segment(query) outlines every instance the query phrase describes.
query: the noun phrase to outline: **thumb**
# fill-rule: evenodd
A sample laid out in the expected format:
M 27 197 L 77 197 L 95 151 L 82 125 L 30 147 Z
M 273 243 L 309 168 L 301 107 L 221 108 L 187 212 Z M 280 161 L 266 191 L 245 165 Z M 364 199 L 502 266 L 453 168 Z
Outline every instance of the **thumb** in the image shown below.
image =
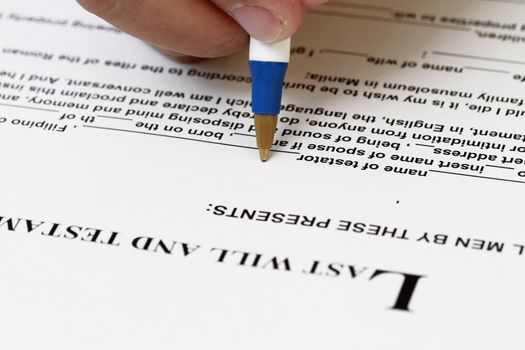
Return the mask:
M 306 7 L 305 3 L 311 3 L 311 0 L 212 0 L 216 5 L 226 12 L 251 36 L 263 42 L 274 42 L 283 40 L 295 33 L 301 23 L 306 12 Z

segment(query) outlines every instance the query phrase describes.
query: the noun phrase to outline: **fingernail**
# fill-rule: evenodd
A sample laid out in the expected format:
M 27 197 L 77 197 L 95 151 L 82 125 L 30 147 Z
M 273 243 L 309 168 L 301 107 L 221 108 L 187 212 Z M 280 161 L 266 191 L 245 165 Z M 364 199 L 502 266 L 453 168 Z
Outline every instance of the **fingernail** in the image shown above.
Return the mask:
M 281 17 L 264 8 L 259 6 L 237 5 L 232 8 L 229 12 L 230 14 L 244 29 L 249 35 L 258 40 L 265 42 L 272 42 L 279 38 L 286 23 Z

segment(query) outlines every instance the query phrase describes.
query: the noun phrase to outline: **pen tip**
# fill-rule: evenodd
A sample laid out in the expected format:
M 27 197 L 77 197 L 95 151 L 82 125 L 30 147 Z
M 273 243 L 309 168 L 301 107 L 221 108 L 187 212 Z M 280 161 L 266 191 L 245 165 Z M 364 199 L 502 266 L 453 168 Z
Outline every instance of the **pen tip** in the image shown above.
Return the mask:
M 259 149 L 260 158 L 262 162 L 266 162 L 269 159 L 270 149 L 261 149 L 263 148 Z
M 270 151 L 272 147 L 275 132 L 277 124 L 278 117 L 276 115 L 260 114 L 255 114 L 255 130 L 257 142 L 257 147 L 259 151 L 261 161 L 266 162 L 269 158 Z

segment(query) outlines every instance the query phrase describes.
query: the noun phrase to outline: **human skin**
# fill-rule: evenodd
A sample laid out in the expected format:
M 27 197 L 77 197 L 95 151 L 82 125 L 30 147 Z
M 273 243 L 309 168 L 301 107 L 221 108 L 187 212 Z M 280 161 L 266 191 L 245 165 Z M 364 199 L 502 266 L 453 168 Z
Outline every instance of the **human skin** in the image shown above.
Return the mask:
M 250 35 L 259 40 L 266 42 L 276 42 L 286 39 L 296 32 L 304 18 L 309 7 L 319 5 L 329 0 L 77 0 L 81 6 L 124 31 L 156 47 L 177 60 L 190 60 L 194 58 L 211 58 L 229 55 L 246 49 Z

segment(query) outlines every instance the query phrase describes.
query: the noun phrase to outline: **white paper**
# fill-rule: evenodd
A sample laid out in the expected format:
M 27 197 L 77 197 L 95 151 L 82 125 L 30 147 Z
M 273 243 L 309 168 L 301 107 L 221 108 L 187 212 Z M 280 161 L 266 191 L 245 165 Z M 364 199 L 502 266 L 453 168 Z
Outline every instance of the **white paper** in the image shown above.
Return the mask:
M 402 1 L 332 2 L 314 10 L 294 41 L 275 147 L 270 162 L 261 164 L 254 145 L 246 52 L 227 58 L 186 65 L 170 61 L 140 41 L 119 32 L 69 1 L 3 1 L 0 7 L 0 349 L 350 349 L 522 349 L 521 316 L 525 310 L 523 268 L 525 241 L 521 209 L 525 190 L 525 3 L 514 1 Z

